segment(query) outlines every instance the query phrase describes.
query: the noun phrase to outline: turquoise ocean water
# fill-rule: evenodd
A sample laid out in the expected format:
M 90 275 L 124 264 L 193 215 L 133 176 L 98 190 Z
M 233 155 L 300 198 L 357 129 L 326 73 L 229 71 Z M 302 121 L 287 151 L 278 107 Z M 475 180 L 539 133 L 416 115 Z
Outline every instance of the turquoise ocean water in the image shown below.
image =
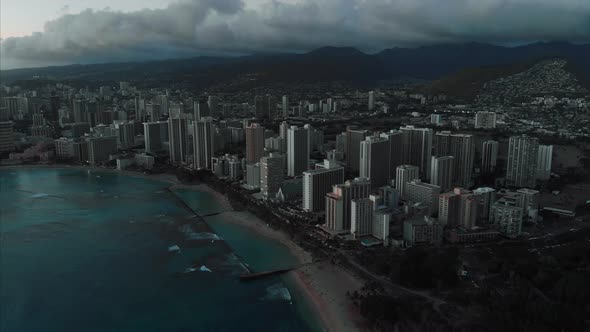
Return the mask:
M 316 331 L 319 326 L 307 303 L 285 277 L 277 276 L 251 282 L 240 282 L 237 276 L 244 271 L 244 264 L 255 270 L 284 267 L 297 263 L 286 247 L 279 243 L 261 237 L 245 227 L 223 222 L 223 214 L 207 218 L 208 225 L 198 221 L 180 201 L 184 201 L 201 215 L 223 211 L 211 195 L 187 190 L 167 191 L 168 183 L 103 172 L 63 169 L 0 169 L 0 332 L 55 331 Z M 181 252 L 169 251 L 172 246 L 178 246 Z

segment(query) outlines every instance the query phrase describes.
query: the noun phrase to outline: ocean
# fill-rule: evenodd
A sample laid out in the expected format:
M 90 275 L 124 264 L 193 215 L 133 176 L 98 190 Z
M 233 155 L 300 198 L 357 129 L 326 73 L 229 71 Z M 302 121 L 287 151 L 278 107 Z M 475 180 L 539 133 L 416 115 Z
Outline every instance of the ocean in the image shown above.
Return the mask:
M 92 170 L 24 168 L 20 169 L 0 169 L 0 332 L 53 331 L 179 331 L 317 331 L 321 329 L 310 305 L 285 276 L 274 276 L 249 282 L 241 282 L 238 277 L 248 267 L 254 271 L 295 265 L 297 261 L 281 243 L 262 237 L 246 227 L 225 222 L 223 214 L 208 217 L 205 224 L 186 208 L 185 203 L 201 215 L 224 211 L 211 194 L 181 189 L 171 192 L 168 183 L 143 178 Z

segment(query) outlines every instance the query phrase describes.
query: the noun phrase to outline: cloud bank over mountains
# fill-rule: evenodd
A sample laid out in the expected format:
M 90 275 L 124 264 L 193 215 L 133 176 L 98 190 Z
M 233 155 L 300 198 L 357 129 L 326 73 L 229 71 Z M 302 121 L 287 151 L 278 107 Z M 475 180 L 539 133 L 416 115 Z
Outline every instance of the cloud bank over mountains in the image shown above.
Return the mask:
M 89 9 L 76 14 L 67 14 L 45 24 L 44 31 L 29 36 L 8 38 L 2 41 L 0 51 L 0 67 L 7 68 L 116 61 L 133 61 L 217 54 L 245 54 L 257 52 L 303 51 L 323 46 L 351 46 L 370 51 L 396 46 L 415 46 L 431 44 L 475 41 L 505 44 L 523 43 L 544 40 L 567 40 L 575 42 L 590 42 L 590 1 L 584 0 L 322 0 L 269 0 L 250 8 L 243 0 L 180 0 L 162 9 L 145 9 L 133 12 Z

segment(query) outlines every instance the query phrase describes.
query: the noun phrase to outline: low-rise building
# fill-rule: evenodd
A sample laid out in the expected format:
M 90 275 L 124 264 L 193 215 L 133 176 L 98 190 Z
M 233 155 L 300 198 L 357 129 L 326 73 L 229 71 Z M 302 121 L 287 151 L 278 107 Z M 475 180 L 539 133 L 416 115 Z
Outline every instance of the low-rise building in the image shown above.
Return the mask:
M 403 237 L 407 244 L 411 246 L 418 244 L 437 244 L 442 242 L 443 236 L 443 225 L 437 221 L 437 220 L 427 216 L 423 216 L 420 218 L 405 221 L 403 227 Z

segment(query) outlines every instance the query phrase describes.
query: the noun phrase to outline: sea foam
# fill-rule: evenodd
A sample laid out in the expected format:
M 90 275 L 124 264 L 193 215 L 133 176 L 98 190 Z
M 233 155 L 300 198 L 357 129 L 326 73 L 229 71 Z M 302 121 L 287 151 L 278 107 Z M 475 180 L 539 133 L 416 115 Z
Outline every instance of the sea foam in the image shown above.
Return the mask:
M 278 301 L 291 301 L 291 295 L 288 289 L 281 283 L 276 283 L 266 288 L 266 295 L 262 298 L 263 300 Z

